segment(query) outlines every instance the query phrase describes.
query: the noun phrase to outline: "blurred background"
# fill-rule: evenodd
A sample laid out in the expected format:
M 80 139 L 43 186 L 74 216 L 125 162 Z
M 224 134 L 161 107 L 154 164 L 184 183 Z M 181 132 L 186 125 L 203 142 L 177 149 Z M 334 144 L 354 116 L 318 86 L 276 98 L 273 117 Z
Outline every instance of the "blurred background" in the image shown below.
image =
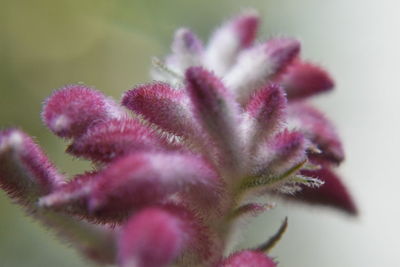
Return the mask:
M 206 40 L 214 26 L 246 7 L 256 7 L 263 17 L 260 39 L 282 34 L 296 37 L 303 42 L 302 56 L 322 65 L 330 71 L 337 84 L 336 90 L 329 95 L 320 96 L 314 101 L 335 123 L 343 139 L 348 158 L 339 171 L 353 194 L 360 210 L 359 218 L 351 218 L 333 210 L 283 204 L 254 221 L 246 235 L 244 246 L 257 244 L 273 234 L 285 216 L 289 216 L 289 230 L 271 254 L 285 267 L 400 266 L 400 259 L 397 254 L 400 247 L 400 209 L 399 144 L 400 90 L 399 86 L 400 68 L 399 2 L 395 0 L 338 0 L 332 1 L 302 0 L 204 1 L 172 0 L 165 1 L 147 0 L 138 1 L 130 0 L 0 0 L 0 127 L 17 125 L 34 136 L 61 170 L 72 175 L 89 167 L 87 162 L 74 160 L 64 153 L 65 143 L 48 132 L 40 120 L 41 102 L 55 89 L 70 83 L 82 82 L 93 86 L 118 99 L 124 91 L 136 84 L 149 81 L 148 71 L 151 57 L 164 55 L 168 50 L 174 29 L 180 26 L 188 26 Z M 4 193 L 0 191 L 0 267 L 28 266 L 32 267 L 47 266 L 69 267 L 91 266 L 73 251 L 24 215 L 20 209 L 11 203 Z

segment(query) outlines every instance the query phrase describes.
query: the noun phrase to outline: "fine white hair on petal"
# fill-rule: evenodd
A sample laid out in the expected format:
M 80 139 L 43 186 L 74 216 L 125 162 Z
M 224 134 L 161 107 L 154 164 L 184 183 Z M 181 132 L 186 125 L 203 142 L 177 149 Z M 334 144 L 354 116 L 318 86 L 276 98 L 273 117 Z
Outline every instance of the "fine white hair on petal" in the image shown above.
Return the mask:
M 186 28 L 179 28 L 175 33 L 174 39 L 171 47 L 172 53 L 166 60 L 166 64 L 173 70 L 179 74 L 183 75 L 183 74 L 188 67 L 195 66 L 199 66 L 201 63 L 201 59 L 203 52 L 203 46 L 201 42 L 195 34 Z
M 227 22 L 215 31 L 210 40 L 207 48 L 205 52 L 204 64 L 206 68 L 215 72 L 215 74 L 221 77 L 229 70 L 236 60 L 237 56 L 241 50 L 249 45 L 253 41 L 258 25 L 258 13 L 253 10 L 249 10 Z
M 268 77 L 268 76 L 272 74 L 274 69 L 270 62 L 269 62 L 267 53 L 265 53 L 265 45 L 263 44 L 254 47 L 248 50 L 243 51 L 239 56 L 237 62 L 230 72 L 224 77 L 224 81 L 227 87 L 231 89 L 237 98 L 239 102 L 243 103 L 251 92 L 265 83 Z
M 247 50 L 241 52 L 235 65 L 224 78 L 224 81 L 228 88 L 230 88 L 236 96 L 238 101 L 242 104 L 246 102 L 251 94 L 265 84 L 272 76 L 277 74 L 283 69 L 298 55 L 300 48 L 299 42 L 293 39 L 287 38 L 274 38 L 262 44 L 257 45 Z

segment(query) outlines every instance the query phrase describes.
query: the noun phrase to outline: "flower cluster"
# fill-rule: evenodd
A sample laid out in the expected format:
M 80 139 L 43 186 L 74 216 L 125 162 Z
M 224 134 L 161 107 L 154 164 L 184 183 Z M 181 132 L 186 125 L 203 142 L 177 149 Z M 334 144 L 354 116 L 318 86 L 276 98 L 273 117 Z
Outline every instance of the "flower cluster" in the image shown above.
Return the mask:
M 265 42 L 254 42 L 260 18 L 252 10 L 233 18 L 215 31 L 206 47 L 189 29 L 180 29 L 176 32 L 172 46 L 172 53 L 163 60 L 154 60 L 153 77 L 155 81 L 129 90 L 122 97 L 121 106 L 98 91 L 81 84 L 67 86 L 54 92 L 45 102 L 42 115 L 45 124 L 54 134 L 71 141 L 66 151 L 73 156 L 93 161 L 93 169 L 72 179 L 66 179 L 47 158 L 32 138 L 17 128 L 0 131 L 0 186 L 14 200 L 23 206 L 27 212 L 56 232 L 88 257 L 101 264 L 116 264 L 122 267 L 192 266 L 258 266 L 265 267 L 276 266 L 276 262 L 265 254 L 283 233 L 287 225 L 286 219 L 277 233 L 264 243 L 252 249 L 232 252 L 235 237 L 246 219 L 271 208 L 273 199 L 279 198 L 335 207 L 352 214 L 357 213 L 351 197 L 333 169 L 344 159 L 341 144 L 330 122 L 317 110 L 305 101 L 307 97 L 331 90 L 334 84 L 328 74 L 319 67 L 300 58 L 300 43 L 290 38 L 273 38 Z

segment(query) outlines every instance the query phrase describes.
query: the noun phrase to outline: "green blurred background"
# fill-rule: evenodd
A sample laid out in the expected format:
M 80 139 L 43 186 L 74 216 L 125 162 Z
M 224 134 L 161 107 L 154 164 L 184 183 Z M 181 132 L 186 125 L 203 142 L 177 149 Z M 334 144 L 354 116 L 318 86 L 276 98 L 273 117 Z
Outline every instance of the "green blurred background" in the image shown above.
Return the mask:
M 136 84 L 149 81 L 148 71 L 151 57 L 164 55 L 168 50 L 174 29 L 180 26 L 188 26 L 198 33 L 204 41 L 215 25 L 246 7 L 255 7 L 260 11 L 263 21 L 260 38 L 283 34 L 299 38 L 303 45 L 302 56 L 326 67 L 337 80 L 337 90 L 329 96 L 322 96 L 314 101 L 335 121 L 343 138 L 347 152 L 347 160 L 340 170 L 360 206 L 361 214 L 357 219 L 349 218 L 335 211 L 283 204 L 255 221 L 246 234 L 245 245 L 254 244 L 264 240 L 275 231 L 284 216 L 289 215 L 289 230 L 271 254 L 286 267 L 341 266 L 400 266 L 396 252 L 399 248 L 399 198 L 398 152 L 400 131 L 398 119 L 400 115 L 398 69 L 400 40 L 398 30 L 400 24 L 396 14 L 400 7 L 396 1 L 352 0 L 319 1 L 315 0 L 267 0 L 241 1 L 225 0 L 219 1 L 149 0 L 137 1 L 119 0 L 0 0 L 0 127 L 17 125 L 34 136 L 61 170 L 72 175 L 89 167 L 87 162 L 74 160 L 63 152 L 66 144 L 49 133 L 40 120 L 41 102 L 55 89 L 70 83 L 82 82 L 93 86 L 118 99 L 123 92 Z M 71 249 L 56 240 L 40 226 L 28 218 L 0 192 L 0 267 L 92 266 Z

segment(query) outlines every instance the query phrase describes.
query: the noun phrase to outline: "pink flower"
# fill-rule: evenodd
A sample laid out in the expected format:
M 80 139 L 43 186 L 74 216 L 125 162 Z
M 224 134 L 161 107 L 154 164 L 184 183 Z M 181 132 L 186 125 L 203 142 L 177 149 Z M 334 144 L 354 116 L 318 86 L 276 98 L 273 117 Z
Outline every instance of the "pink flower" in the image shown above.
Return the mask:
M 131 89 L 122 96 L 122 107 L 98 91 L 82 85 L 71 85 L 58 90 L 46 100 L 42 115 L 45 125 L 57 135 L 70 140 L 67 152 L 75 156 L 93 161 L 95 168 L 67 182 L 31 138 L 18 129 L 0 131 L 0 187 L 37 219 L 48 225 L 91 259 L 104 264 L 117 264 L 122 267 L 191 266 L 276 266 L 276 262 L 265 255 L 286 230 L 287 220 L 273 237 L 253 250 L 229 251 L 243 218 L 255 216 L 273 206 L 269 199 L 277 197 L 335 207 L 352 214 L 356 214 L 356 208 L 347 190 L 333 170 L 344 158 L 341 143 L 330 122 L 317 110 L 304 102 L 307 97 L 333 89 L 333 82 L 327 73 L 319 67 L 300 59 L 300 42 L 289 38 L 275 38 L 259 43 L 254 42 L 259 22 L 257 14 L 250 10 L 230 20 L 217 29 L 206 47 L 188 28 L 176 31 L 171 53 L 163 62 L 158 59 L 152 72 L 155 82 Z

